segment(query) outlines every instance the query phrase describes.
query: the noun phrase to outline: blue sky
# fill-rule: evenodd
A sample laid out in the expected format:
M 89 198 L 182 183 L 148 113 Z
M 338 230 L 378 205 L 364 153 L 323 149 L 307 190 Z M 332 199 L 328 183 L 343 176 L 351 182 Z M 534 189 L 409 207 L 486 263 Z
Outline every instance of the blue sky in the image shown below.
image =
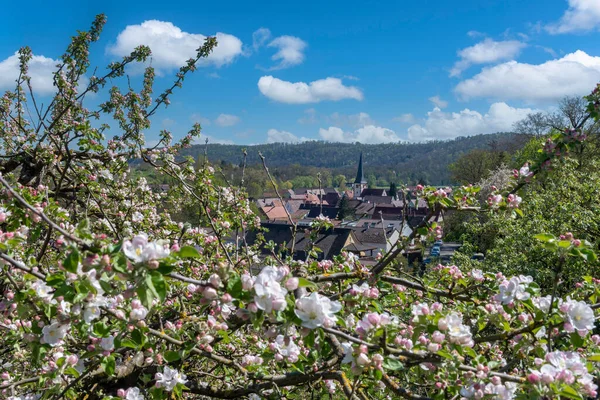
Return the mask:
M 167 86 L 181 61 L 190 57 L 204 35 L 220 33 L 218 49 L 205 64 L 186 81 L 183 89 L 176 93 L 171 106 L 158 114 L 146 138 L 155 140 L 160 129 L 169 129 L 177 137 L 182 135 L 198 120 L 211 141 L 243 144 L 314 139 L 335 141 L 377 143 L 403 140 L 420 141 L 503 131 L 533 110 L 550 110 L 563 95 L 587 95 L 600 80 L 600 0 L 425 0 L 418 2 L 393 1 L 213 2 L 170 2 L 150 0 L 86 4 L 80 1 L 28 2 L 25 17 L 22 5 L 14 2 L 4 5 L 0 23 L 0 91 L 9 89 L 15 80 L 15 50 L 28 44 L 36 56 L 31 69 L 36 90 L 43 97 L 52 93 L 50 69 L 76 30 L 87 29 L 95 14 L 103 12 L 109 18 L 101 39 L 92 50 L 92 62 L 101 68 L 141 42 L 150 45 L 154 54 L 152 62 L 161 76 L 157 80 L 157 88 Z

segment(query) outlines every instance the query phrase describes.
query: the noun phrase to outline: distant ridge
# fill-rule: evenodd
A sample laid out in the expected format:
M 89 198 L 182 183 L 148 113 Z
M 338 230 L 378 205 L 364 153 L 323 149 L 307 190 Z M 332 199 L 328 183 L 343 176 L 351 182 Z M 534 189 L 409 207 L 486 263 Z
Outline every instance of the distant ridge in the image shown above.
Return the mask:
M 475 149 L 495 149 L 499 151 L 513 152 L 522 147 L 527 140 L 527 136 L 513 133 L 496 133 L 458 138 L 446 141 L 434 141 L 418 143 L 409 143 L 405 142 L 380 144 L 338 143 L 315 141 L 294 144 L 282 143 L 247 145 L 208 144 L 207 152 L 209 161 L 240 164 L 242 160 L 242 150 L 247 149 L 247 164 L 251 165 L 260 163 L 259 151 L 265 156 L 269 167 L 278 167 L 294 165 L 332 169 L 336 173 L 340 173 L 354 177 L 359 156 L 362 151 L 364 159 L 365 176 L 383 168 L 396 171 L 398 177 L 406 181 L 423 179 L 431 184 L 450 184 L 450 175 L 447 167 L 461 155 Z M 192 156 L 197 159 L 204 157 L 205 145 L 201 144 L 182 151 L 181 155 Z

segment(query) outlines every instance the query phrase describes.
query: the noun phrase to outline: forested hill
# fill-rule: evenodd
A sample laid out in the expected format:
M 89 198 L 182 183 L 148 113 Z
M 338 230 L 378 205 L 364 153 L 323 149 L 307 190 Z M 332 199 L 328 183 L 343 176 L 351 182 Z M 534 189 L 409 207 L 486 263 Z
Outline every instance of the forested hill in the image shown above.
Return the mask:
M 512 133 L 497 133 L 458 138 L 448 141 L 435 141 L 420 143 L 392 143 L 382 144 L 336 143 L 314 141 L 295 144 L 278 143 L 247 146 L 237 145 L 208 144 L 208 149 L 203 145 L 196 145 L 184 151 L 181 155 L 191 155 L 196 159 L 202 159 L 206 150 L 209 161 L 231 163 L 238 166 L 241 162 L 243 149 L 247 150 L 247 164 L 251 165 L 260 164 L 259 151 L 265 156 L 269 167 L 288 167 L 293 166 L 327 168 L 335 174 L 339 173 L 350 177 L 355 174 L 359 154 L 363 152 L 365 175 L 372 174 L 378 177 L 393 172 L 400 181 L 409 182 L 422 180 L 431 184 L 451 184 L 448 165 L 454 162 L 460 155 L 475 149 L 483 149 L 513 152 L 522 146 L 526 140 L 524 136 Z

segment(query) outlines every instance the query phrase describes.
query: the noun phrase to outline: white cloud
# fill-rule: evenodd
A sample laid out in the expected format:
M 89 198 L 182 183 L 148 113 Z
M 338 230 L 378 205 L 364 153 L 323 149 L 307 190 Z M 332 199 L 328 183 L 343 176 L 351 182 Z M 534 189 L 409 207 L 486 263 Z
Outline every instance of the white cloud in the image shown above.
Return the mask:
M 261 93 L 267 97 L 275 101 L 291 104 L 299 104 L 316 103 L 322 101 L 338 101 L 344 99 L 348 99 L 363 100 L 363 94 L 360 89 L 353 86 L 345 86 L 340 79 L 330 77 L 314 81 L 309 83 L 284 81 L 272 76 L 262 76 L 258 82 L 258 87 Z
M 409 113 L 406 113 L 399 116 L 392 119 L 392 120 L 396 122 L 407 123 L 415 123 L 416 121 L 416 119 L 413 114 Z
M 584 95 L 590 93 L 600 79 L 600 57 L 593 57 L 579 50 L 560 59 L 551 60 L 541 64 L 528 64 L 511 61 L 492 67 L 483 69 L 480 73 L 469 79 L 460 82 L 455 89 L 456 93 L 464 99 L 481 97 L 505 100 L 510 99 L 517 99 L 532 102 L 554 101 L 568 95 Z
M 335 112 L 326 118 L 326 121 L 337 126 L 349 126 L 354 128 L 358 128 L 363 127 L 367 125 L 375 125 L 375 121 L 370 117 L 370 115 L 364 112 L 360 112 L 356 114 L 351 114 L 349 115 Z
M 56 70 L 56 65 L 60 62 L 47 57 L 33 55 L 29 63 L 29 67 L 28 74 L 31 78 L 31 85 L 35 94 L 43 95 L 52 94 L 57 90 L 53 85 L 53 74 Z M 0 90 L 14 90 L 16 87 L 16 81 L 19 75 L 19 55 L 16 53 L 0 62 Z
M 267 143 L 296 143 L 308 140 L 308 139 L 303 137 L 299 138 L 293 134 L 287 131 L 282 131 L 274 129 L 269 129 L 267 133 Z
M 317 116 L 316 111 L 313 107 L 308 109 L 304 111 L 305 116 L 299 118 L 297 122 L 301 124 L 313 124 L 317 122 Z
M 479 64 L 486 64 L 515 58 L 526 45 L 526 44 L 519 41 L 512 40 L 504 41 L 495 41 L 486 37 L 486 39 L 474 45 L 461 50 L 458 53 L 460 60 L 456 62 L 450 72 L 450 76 L 457 76 L 472 65 Z
M 434 106 L 435 106 L 442 109 L 447 107 L 448 106 L 448 102 L 442 99 L 441 98 L 439 95 L 437 95 L 429 98 L 428 100 L 434 104 Z
M 334 142 L 345 142 L 350 143 L 357 142 L 371 144 L 383 143 L 398 142 L 400 139 L 393 130 L 373 125 L 368 125 L 353 131 L 345 131 L 338 127 L 330 127 L 327 129 L 322 128 L 319 130 L 319 134 L 323 140 Z
M 162 120 L 161 123 L 163 129 L 167 129 L 172 128 L 175 124 L 176 123 L 173 119 L 169 118 L 166 118 Z
M 202 127 L 209 126 L 211 123 L 210 119 L 204 117 L 197 113 L 192 113 L 194 114 L 190 115 L 190 120 L 194 123 L 200 123 Z
M 474 30 L 472 30 L 467 32 L 467 35 L 472 38 L 485 36 L 485 34 L 481 32 Z
M 428 117 L 423 125 L 416 124 L 408 128 L 408 138 L 413 141 L 436 140 L 452 139 L 461 136 L 467 136 L 507 131 L 511 131 L 513 124 L 521 120 L 531 113 L 538 110 L 527 108 L 515 108 L 508 106 L 506 103 L 500 102 L 491 105 L 487 113 L 483 114 L 469 109 L 465 109 L 459 112 L 444 112 L 440 109 L 435 107 L 433 111 L 428 112 Z
M 568 0 L 569 7 L 565 13 L 557 23 L 551 24 L 545 27 L 547 31 L 553 34 L 557 34 L 588 31 L 596 29 L 600 27 L 600 1 L 596 0 Z
M 226 114 L 221 113 L 214 121 L 216 125 L 223 127 L 228 127 L 236 125 L 240 120 L 238 116 Z
M 291 36 L 281 36 L 274 39 L 268 46 L 277 48 L 279 50 L 270 58 L 275 61 L 279 61 L 279 64 L 269 69 L 271 70 L 277 70 L 286 68 L 300 64 L 304 61 L 304 51 L 307 45 L 304 41 L 299 38 Z
M 202 133 L 202 135 L 194 140 L 193 144 L 201 145 L 205 145 L 207 138 L 209 144 L 223 144 L 232 145 L 236 143 L 231 140 L 225 139 L 221 139 L 213 136 Z
M 149 20 L 137 25 L 129 25 L 119 34 L 115 44 L 108 47 L 107 51 L 111 54 L 118 56 L 126 56 L 136 47 L 140 45 L 148 45 L 152 51 L 152 66 L 157 69 L 157 74 L 183 66 L 187 60 L 196 56 L 196 51 L 204 42 L 207 36 L 185 32 L 170 22 L 154 20 Z M 198 65 L 212 65 L 218 67 L 231 63 L 237 57 L 242 54 L 242 41 L 233 35 L 219 32 L 215 35 L 218 43 L 216 47 L 207 58 L 199 60 Z
M 271 36 L 271 31 L 267 28 L 261 27 L 253 33 L 253 46 L 254 50 L 258 50 L 261 47 L 269 40 Z

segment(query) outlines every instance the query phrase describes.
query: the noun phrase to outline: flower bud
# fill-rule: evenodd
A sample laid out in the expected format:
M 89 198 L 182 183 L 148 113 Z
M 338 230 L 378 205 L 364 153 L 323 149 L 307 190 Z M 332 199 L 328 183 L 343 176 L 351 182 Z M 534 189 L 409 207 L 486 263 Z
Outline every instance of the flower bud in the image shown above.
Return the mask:
M 290 291 L 293 291 L 297 289 L 299 284 L 299 279 L 295 277 L 292 277 L 287 280 L 285 284 L 286 289 Z

